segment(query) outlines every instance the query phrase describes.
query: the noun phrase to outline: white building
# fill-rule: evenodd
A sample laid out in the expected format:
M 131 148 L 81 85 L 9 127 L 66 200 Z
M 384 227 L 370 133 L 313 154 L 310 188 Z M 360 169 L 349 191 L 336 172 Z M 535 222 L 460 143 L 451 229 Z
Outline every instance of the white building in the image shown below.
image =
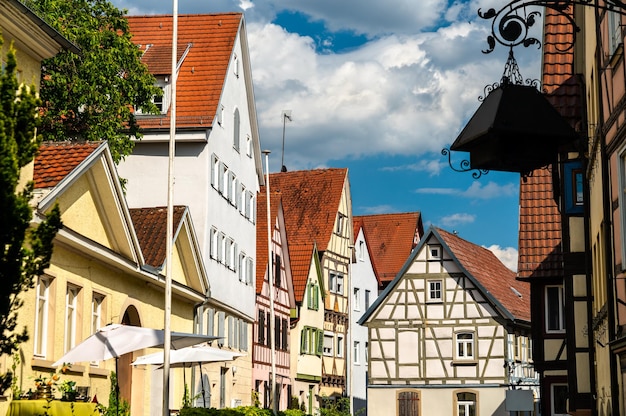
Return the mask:
M 196 229 L 210 286 L 206 294 L 207 300 L 197 311 L 197 331 L 223 336 L 218 346 L 244 352 L 247 356 L 238 358 L 236 366 L 225 365 L 210 372 L 212 390 L 210 406 L 218 408 L 250 403 L 251 379 L 251 326 L 255 316 L 256 199 L 263 177 L 250 64 L 244 19 L 241 13 L 180 15 L 178 19 L 178 64 L 176 120 L 176 155 L 174 165 L 174 204 L 188 206 Z M 126 193 L 130 207 L 154 207 L 167 205 L 167 186 L 171 92 L 172 16 L 128 16 L 134 42 L 144 51 L 143 59 L 165 93 L 156 103 L 163 113 L 158 116 L 137 114 L 145 137 L 136 143 L 133 153 L 119 164 L 120 177 L 127 179 Z
M 530 324 L 530 293 L 528 284 L 515 280 L 515 273 L 508 269 L 487 249 L 477 246 L 441 229 L 430 228 L 413 251 L 400 272 L 359 321 L 369 329 L 369 352 L 368 415 L 380 415 L 415 416 L 425 414 L 493 416 L 508 415 L 511 410 L 533 411 L 534 407 L 533 390 L 537 382 L 531 361 Z

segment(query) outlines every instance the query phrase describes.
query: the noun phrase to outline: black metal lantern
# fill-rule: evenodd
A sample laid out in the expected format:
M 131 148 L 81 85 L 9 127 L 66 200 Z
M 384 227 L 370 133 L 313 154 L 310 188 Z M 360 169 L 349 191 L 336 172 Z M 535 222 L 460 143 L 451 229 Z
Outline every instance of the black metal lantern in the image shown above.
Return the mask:
M 505 81 L 489 93 L 452 145 L 450 150 L 469 152 L 471 169 L 517 172 L 524 174 L 556 161 L 558 150 L 580 138 L 578 134 L 541 93 L 533 86 L 509 83 Z

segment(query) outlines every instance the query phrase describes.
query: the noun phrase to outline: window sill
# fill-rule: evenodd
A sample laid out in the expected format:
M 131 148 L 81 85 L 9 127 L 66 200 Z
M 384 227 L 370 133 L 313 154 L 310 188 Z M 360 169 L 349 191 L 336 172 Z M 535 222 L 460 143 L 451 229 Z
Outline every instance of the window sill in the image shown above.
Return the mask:
M 477 360 L 457 360 L 459 359 L 452 361 L 452 366 L 475 366 L 479 363 L 478 362 Z

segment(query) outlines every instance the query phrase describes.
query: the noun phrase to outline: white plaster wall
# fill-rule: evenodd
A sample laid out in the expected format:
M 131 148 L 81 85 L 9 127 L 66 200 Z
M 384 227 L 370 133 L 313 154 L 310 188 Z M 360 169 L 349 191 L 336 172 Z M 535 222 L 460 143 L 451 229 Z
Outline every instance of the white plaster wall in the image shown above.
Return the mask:
M 248 97 L 243 73 L 238 78 L 229 68 L 220 102 L 224 107 L 224 121 L 221 126 L 217 124 L 205 132 L 181 133 L 177 134 L 176 155 L 174 166 L 174 204 L 189 206 L 192 218 L 208 272 L 211 297 L 239 311 L 254 320 L 255 306 L 255 278 L 249 286 L 240 282 L 237 273 L 209 258 L 209 230 L 214 226 L 236 242 L 239 250 L 256 260 L 256 233 L 255 224 L 247 219 L 211 186 L 211 156 L 214 152 L 228 167 L 245 187 L 255 195 L 260 190 L 254 154 L 249 158 L 246 153 L 246 136 L 252 136 L 247 100 L 254 97 Z M 126 196 L 130 207 L 166 206 L 167 197 L 168 143 L 154 140 L 168 140 L 168 132 L 155 134 L 145 134 L 144 139 L 136 145 L 134 152 L 117 167 L 121 177 L 128 180 Z M 240 152 L 233 149 L 233 115 L 236 107 L 240 113 Z M 241 44 L 238 37 L 233 52 L 242 57 Z M 191 143 L 187 140 L 199 140 Z
M 356 262 L 351 264 L 351 268 L 350 289 L 349 294 L 350 298 L 351 328 L 351 345 L 349 346 L 350 358 L 350 363 L 354 358 L 354 341 L 359 341 L 359 362 L 352 365 L 352 371 L 350 375 L 353 381 L 349 381 L 353 396 L 357 399 L 365 399 L 367 387 L 366 385 L 368 368 L 367 357 L 365 349 L 368 342 L 368 329 L 356 323 L 366 311 L 365 304 L 365 291 L 370 290 L 370 305 L 373 304 L 378 294 L 378 284 L 367 248 L 367 242 L 361 229 L 355 237 Z M 355 305 L 353 296 L 354 292 L 354 288 L 359 288 L 359 305 Z M 364 251 L 361 257 L 358 252 L 362 241 L 364 244 Z

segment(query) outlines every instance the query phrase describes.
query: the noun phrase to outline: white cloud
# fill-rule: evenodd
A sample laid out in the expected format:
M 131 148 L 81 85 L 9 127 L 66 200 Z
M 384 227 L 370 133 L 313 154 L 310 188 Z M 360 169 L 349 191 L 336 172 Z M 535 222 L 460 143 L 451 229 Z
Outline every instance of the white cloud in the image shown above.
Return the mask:
M 382 171 L 391 172 L 403 171 L 426 172 L 431 176 L 437 176 L 443 169 L 447 167 L 447 163 L 445 163 L 439 160 L 423 160 L 423 159 L 411 164 L 392 166 L 388 166 L 381 168 Z
M 518 262 L 518 251 L 513 247 L 501 247 L 498 245 L 492 245 L 486 248 L 494 253 L 499 260 L 508 268 L 513 271 L 517 272 Z
M 383 205 L 372 206 L 368 207 L 362 207 L 361 210 L 364 214 L 365 215 L 369 215 L 382 214 L 395 212 L 395 209 L 390 205 L 383 204 Z
M 458 225 L 472 223 L 475 221 L 476 217 L 475 215 L 464 213 L 457 213 L 448 216 L 442 217 L 439 222 L 445 227 L 452 227 Z
M 512 196 L 517 195 L 518 191 L 517 186 L 511 183 L 501 185 L 491 181 L 484 186 L 476 180 L 468 189 L 461 194 L 462 196 L 474 199 L 490 199 L 505 196 Z

